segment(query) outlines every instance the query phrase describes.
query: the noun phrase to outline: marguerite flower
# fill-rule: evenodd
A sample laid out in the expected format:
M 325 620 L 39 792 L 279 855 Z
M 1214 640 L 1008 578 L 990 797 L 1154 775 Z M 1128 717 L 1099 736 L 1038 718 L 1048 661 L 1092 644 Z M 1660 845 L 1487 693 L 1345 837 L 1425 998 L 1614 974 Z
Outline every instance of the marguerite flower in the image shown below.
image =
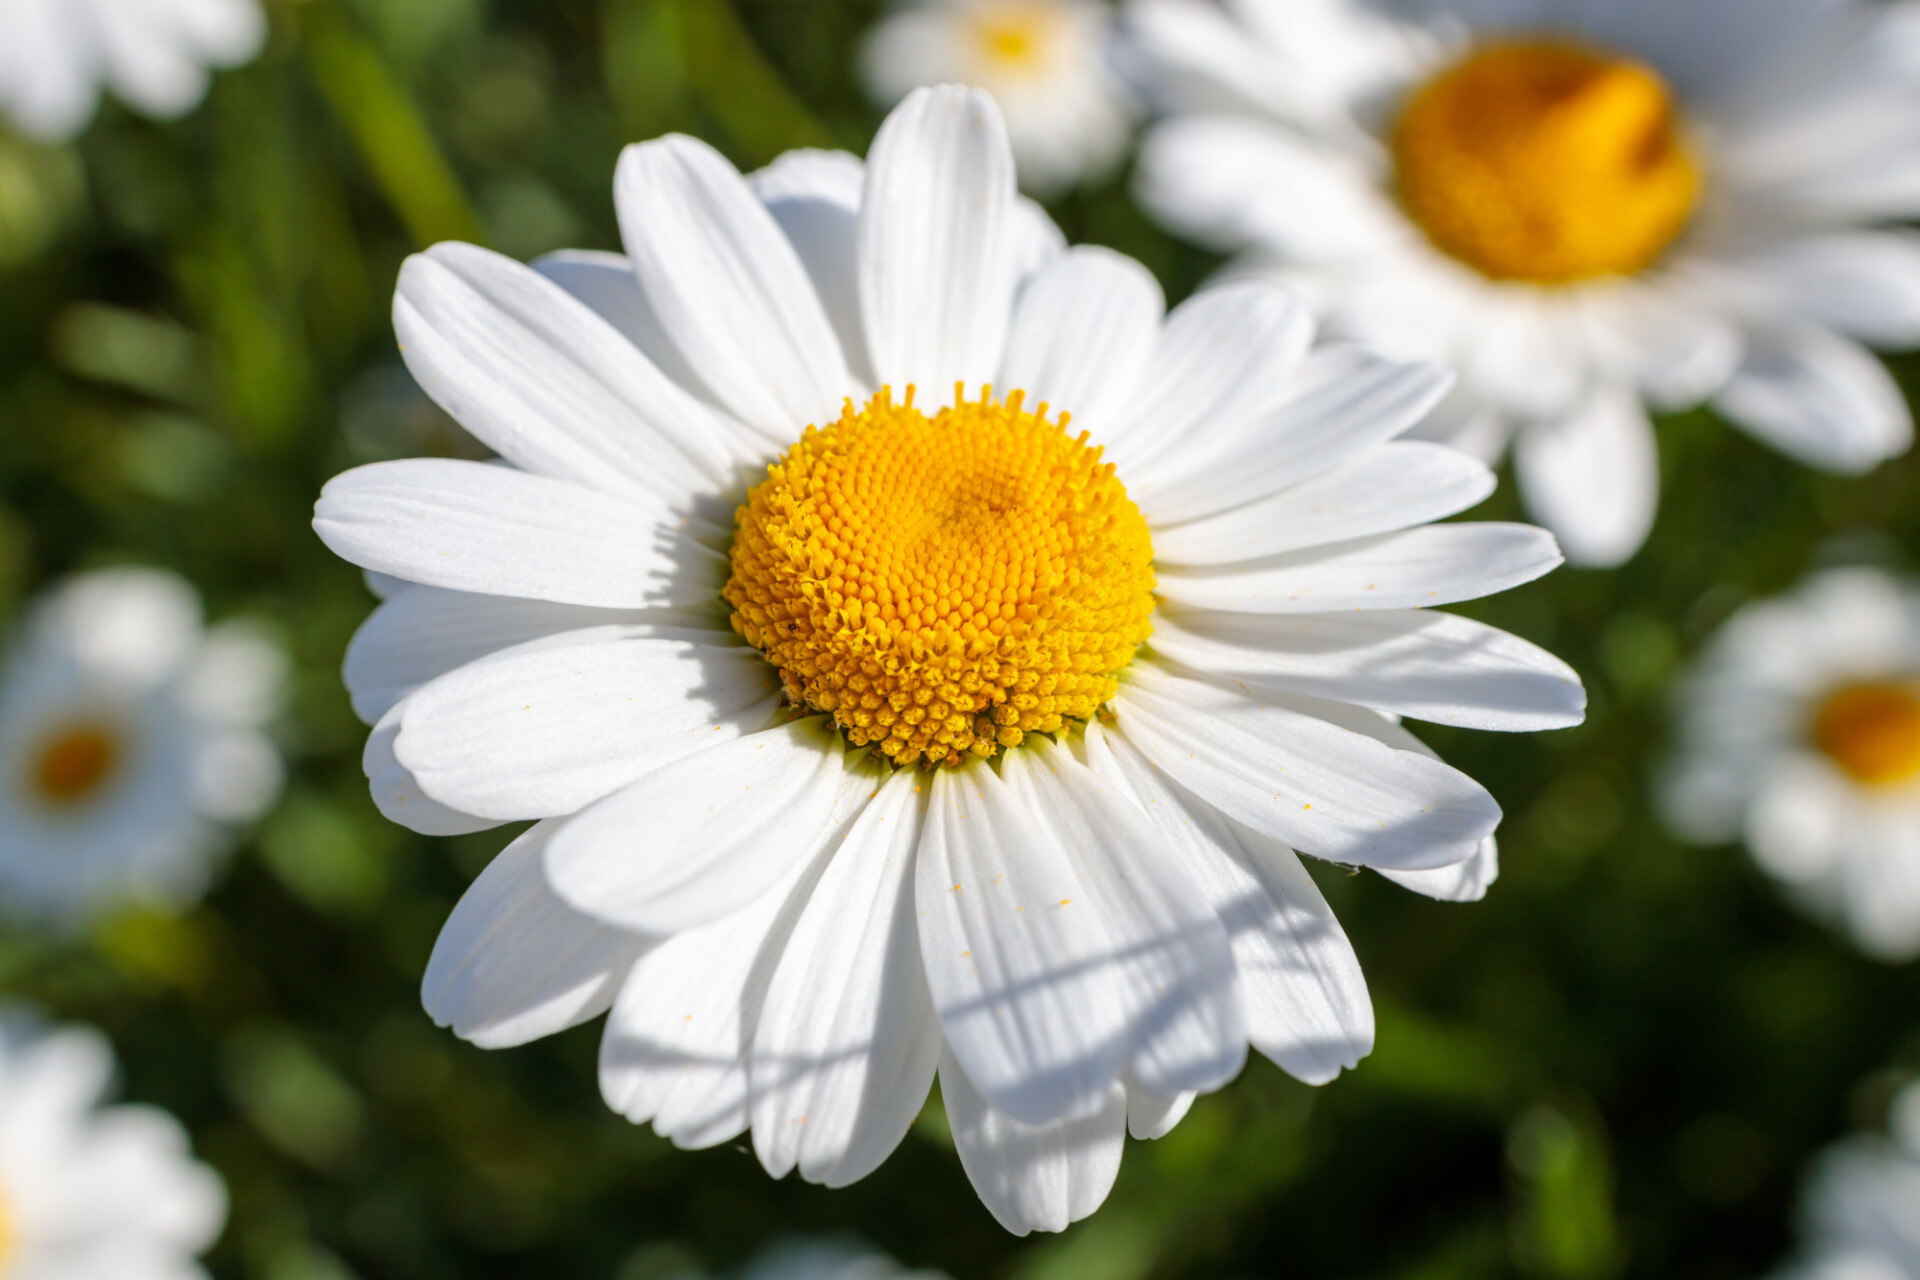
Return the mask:
M 615 191 L 628 257 L 568 253 L 527 268 L 469 245 L 441 245 L 404 267 L 394 313 L 406 358 L 424 387 L 501 461 L 408 460 L 361 467 L 330 482 L 317 507 L 319 535 L 392 591 L 349 648 L 345 677 L 373 731 L 366 766 L 385 812 L 428 833 L 539 819 L 483 873 L 447 922 L 423 984 L 431 1014 L 479 1045 L 515 1045 L 609 1011 L 600 1079 L 610 1105 L 687 1147 L 726 1142 L 747 1128 L 768 1171 L 839 1186 L 866 1175 L 897 1145 L 937 1075 L 961 1160 L 991 1210 L 1011 1230 L 1056 1229 L 1096 1208 L 1114 1177 L 1125 1131 L 1155 1136 L 1239 1071 L 1248 1043 L 1305 1080 L 1324 1081 L 1368 1051 L 1373 1023 L 1356 957 L 1293 850 L 1370 867 L 1437 897 L 1476 897 L 1491 877 L 1496 804 L 1393 721 L 1399 714 L 1504 730 L 1570 725 L 1584 694 L 1564 664 L 1503 632 L 1423 608 L 1503 590 L 1558 563 L 1551 536 L 1524 525 L 1426 523 L 1480 501 L 1493 482 L 1482 464 L 1442 446 L 1393 442 L 1445 391 L 1441 372 L 1313 342 L 1308 312 L 1265 281 L 1209 291 L 1164 316 L 1158 286 L 1137 263 L 1101 249 L 1066 251 L 1038 209 L 1019 201 L 999 112 L 982 92 L 949 88 L 913 93 L 882 127 L 869 159 L 802 151 L 744 179 L 705 144 L 674 136 L 627 150 Z
M 1802 1260 L 1778 1273 L 1777 1280 L 1915 1280 L 1920 1277 L 1920 1086 L 1908 1085 L 1896 1098 L 1889 1113 L 1887 1137 L 1860 1135 L 1840 1141 L 1819 1157 L 1801 1193 Z
M 104 1038 L 90 1028 L 49 1029 L 16 1009 L 0 1017 L 0 1276 L 25 1280 L 103 1280 L 108 1277 L 205 1277 L 194 1257 L 218 1238 L 226 1216 L 226 1192 L 218 1175 L 192 1158 L 187 1134 L 175 1118 L 157 1108 L 131 1105 L 101 1106 L 114 1074 L 113 1052 Z
M 147 569 L 113 569 L 82 575 L 47 595 L 31 611 L 13 642 L 0 683 L 0 910 L 32 923 L 61 925 L 122 903 L 172 907 L 199 898 L 236 825 L 257 817 L 279 792 L 281 758 L 262 728 L 277 711 L 286 667 L 284 655 L 251 624 L 237 620 L 204 630 L 199 599 L 189 584 L 171 574 Z
M 1840 569 L 1821 573 L 1787 596 L 1745 606 L 1724 625 L 1681 690 L 1678 757 L 1667 780 L 1664 808 L 1674 829 L 1687 838 L 1710 844 L 1743 838 L 1756 861 L 1809 910 L 1842 923 L 1862 950 L 1893 961 L 1920 954 L 1920 590 L 1872 569 Z
M 0 111 L 19 131 L 46 140 L 61 140 L 77 134 L 92 117 L 103 85 L 140 113 L 162 119 L 184 115 L 206 96 L 209 69 L 239 66 L 254 59 L 266 39 L 267 22 L 257 0 L 0 0 Z
M 930 1270 L 907 1271 L 892 1259 L 854 1240 L 795 1238 L 779 1242 L 761 1251 L 739 1275 L 739 1280 L 948 1280 L 943 1273 Z
M 1036 193 L 1053 196 L 1079 183 L 1106 178 L 1119 166 L 1131 134 L 1136 111 L 1132 96 L 1110 62 L 1112 14 L 1105 0 L 904 0 L 868 34 L 861 55 L 861 70 L 869 92 L 885 106 L 897 103 L 915 88 L 957 81 L 977 85 L 991 93 L 1002 109 L 1022 183 Z
M 1437 359 L 1461 371 L 1461 390 L 1423 434 L 1444 434 L 1492 460 L 1512 438 L 1523 497 L 1578 563 L 1617 564 L 1642 545 L 1657 508 L 1658 458 L 1648 413 L 1710 400 L 1719 413 L 1802 462 L 1836 471 L 1864 471 L 1907 448 L 1913 431 L 1904 397 L 1863 343 L 1901 347 L 1920 343 L 1920 239 L 1885 225 L 1920 213 L 1920 62 L 1903 55 L 1920 37 L 1920 5 L 1816 1 L 1555 0 L 1228 0 L 1136 0 L 1129 16 L 1139 61 L 1173 115 L 1147 136 L 1138 172 L 1140 198 L 1171 226 L 1243 256 L 1240 269 L 1276 271 L 1314 295 L 1335 330 L 1404 357 Z

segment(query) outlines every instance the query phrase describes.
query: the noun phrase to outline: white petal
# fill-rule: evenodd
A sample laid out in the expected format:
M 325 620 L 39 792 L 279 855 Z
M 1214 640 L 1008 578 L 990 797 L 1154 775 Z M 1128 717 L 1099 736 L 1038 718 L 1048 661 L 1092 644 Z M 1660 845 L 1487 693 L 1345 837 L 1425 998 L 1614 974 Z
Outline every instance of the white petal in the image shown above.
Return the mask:
M 1815 327 L 1779 328 L 1752 333 L 1746 358 L 1736 376 L 1714 401 L 1715 408 L 1757 437 L 1804 463 L 1836 471 L 1862 472 L 1907 449 L 1912 440 L 1912 419 L 1903 395 L 1876 357 L 1851 340 Z
M 1213 448 L 1196 439 L 1191 449 L 1155 464 L 1136 494 L 1143 513 L 1153 525 L 1174 524 L 1226 511 L 1312 479 L 1409 429 L 1443 398 L 1452 376 L 1437 365 L 1388 361 L 1358 347 L 1326 347 L 1309 355 L 1291 380 L 1285 400 L 1229 436 L 1214 435 Z
M 604 637 L 548 648 L 509 651 L 467 665 L 422 687 L 406 700 L 395 752 L 428 796 L 469 813 L 506 820 L 569 814 L 668 763 L 762 726 L 778 690 L 778 678 L 752 649 L 719 647 L 690 640 L 628 637 L 622 627 L 594 629 Z
M 1104 438 L 1103 426 L 1126 412 L 1156 343 L 1165 306 L 1159 284 L 1145 268 L 1123 255 L 1091 245 L 1069 251 L 1027 283 L 1021 293 L 997 386 L 1003 394 L 1022 389 L 1031 408 L 1043 402 L 1072 415 L 1075 427 L 1091 431 L 1096 442 Z
M 739 431 L 656 369 L 630 340 L 568 292 L 521 263 L 470 245 L 446 243 L 406 260 L 394 300 L 394 323 L 403 356 L 422 389 L 474 436 L 523 470 L 617 493 L 641 493 L 671 503 L 731 479 L 729 437 Z
M 1324 262 L 1371 254 L 1406 237 L 1405 220 L 1380 192 L 1368 167 L 1335 149 L 1317 145 L 1274 123 L 1228 116 L 1191 115 L 1174 118 L 1151 129 L 1142 141 L 1135 181 L 1136 198 L 1171 229 L 1220 250 L 1257 246 L 1293 261 Z
M 1127 1047 L 1130 1006 L 1101 916 L 1055 836 L 991 767 L 937 771 L 915 872 L 921 948 L 932 997 L 951 1050 L 982 1093 L 1011 1115 L 1037 1124 L 1103 1105 L 1120 1073 Z
M 1171 312 L 1127 413 L 1112 422 L 1104 442 L 1130 485 L 1152 480 L 1151 466 L 1170 456 L 1177 463 L 1220 441 L 1237 439 L 1249 424 L 1293 395 L 1297 373 L 1314 336 L 1314 317 L 1299 297 L 1267 280 L 1239 280 L 1204 289 Z
M 1265 615 L 1162 610 L 1149 643 L 1157 653 L 1225 682 L 1244 680 L 1263 687 L 1365 706 L 1396 715 L 1464 727 L 1504 731 L 1529 731 L 1567 727 L 1583 720 L 1586 700 L 1577 672 L 1544 650 L 1498 629 L 1454 615 L 1424 610 L 1392 610 L 1310 615 Z
M 676 346 L 640 285 L 631 261 L 623 254 L 590 250 L 561 250 L 534 260 L 531 267 L 588 306 L 643 352 L 647 359 L 680 388 L 718 406 L 712 394 Z M 727 417 L 729 440 L 738 435 L 737 443 L 756 442 L 764 438 Z
M 499 820 L 480 817 L 450 808 L 426 796 L 411 771 L 398 763 L 392 747 L 399 734 L 405 700 L 387 709 L 370 733 L 363 754 L 363 767 L 376 808 L 388 819 L 419 834 L 438 836 L 468 834 L 501 825 Z
M 1798 237 L 1735 264 L 1733 269 L 1752 278 L 1763 292 L 1762 303 L 1779 316 L 1834 329 L 1875 345 L 1906 348 L 1920 343 L 1920 234 L 1902 229 L 1832 232 Z
M 1721 308 L 1705 305 L 1675 289 L 1633 281 L 1586 287 L 1577 297 L 1592 355 L 1603 374 L 1622 384 L 1635 386 L 1659 408 L 1672 410 L 1691 407 L 1720 389 L 1738 365 L 1744 340 L 1735 319 Z
M 831 324 L 791 242 L 734 168 L 707 144 L 679 134 L 628 147 L 620 158 L 615 177 L 615 198 L 623 241 L 649 301 L 669 335 L 712 392 L 738 416 L 774 439 L 792 439 L 807 425 L 835 419 L 843 399 L 855 388 Z
M 1456 449 L 1426 442 L 1397 441 L 1368 450 L 1336 469 L 1233 510 L 1153 532 L 1155 562 L 1165 565 L 1201 565 L 1242 562 L 1422 525 L 1464 511 L 1488 497 L 1496 486 L 1495 474 L 1482 462 Z
M 947 403 L 957 382 L 975 389 L 999 372 L 1017 280 L 1011 214 L 1015 199 L 1014 164 L 998 109 L 984 93 L 948 86 L 915 91 L 887 116 L 869 152 L 858 237 L 860 306 L 876 377 L 901 399 L 908 384 L 918 387 L 918 402 L 929 407 Z
M 827 717 L 813 717 L 709 747 L 658 768 L 579 813 L 548 843 L 545 867 L 556 894 L 576 909 L 609 925 L 635 932 L 672 934 L 707 923 L 746 905 L 782 879 L 792 867 L 841 835 L 874 787 L 870 776 L 848 770 L 844 746 Z
M 910 770 L 897 771 L 856 821 L 807 900 L 771 981 L 755 1033 L 750 1067 L 754 1147 L 767 1172 L 780 1178 L 797 1165 L 804 1179 L 838 1188 L 866 1176 L 896 1147 L 927 1099 L 943 1042 L 921 966 L 911 872 L 922 812 L 921 784 Z
M 488 654 L 555 634 L 606 625 L 643 623 L 654 615 L 642 610 L 614 610 L 411 586 L 379 605 L 355 633 L 344 656 L 343 675 L 357 715 L 373 723 L 415 687 Z M 724 632 L 716 630 L 715 643 L 724 641 Z M 685 623 L 674 614 L 663 619 Z
M 1162 671 L 1152 662 L 1136 661 L 1115 704 L 1121 730 L 1155 765 L 1203 801 L 1252 829 L 1327 860 L 1366 866 L 1419 869 L 1449 865 L 1470 856 L 1500 820 L 1500 809 L 1487 792 L 1464 774 L 1417 752 L 1393 749 L 1376 740 L 1280 705 L 1277 696 L 1252 696 Z
M 1598 388 L 1572 416 L 1560 421 L 1531 423 L 1520 430 L 1514 445 L 1514 467 L 1528 511 L 1555 534 L 1568 559 L 1578 565 L 1612 567 L 1624 562 L 1640 548 L 1651 530 L 1658 506 L 1659 458 L 1653 427 L 1634 392 L 1622 386 Z
M 1239 1011 L 1231 950 L 1221 923 L 1185 868 L 1141 828 L 1138 806 L 1073 758 L 1068 748 L 1043 740 L 1006 757 L 1001 776 L 1050 830 L 1066 854 L 1103 924 L 1129 1013 L 1129 1047 L 1124 1069 L 1127 1079 L 1163 1096 L 1218 1089 L 1244 1066 L 1246 1033 Z
M 1375 1020 L 1358 958 L 1327 903 L 1291 848 L 1236 823 L 1172 783 L 1126 736 L 1090 723 L 1084 742 L 1090 767 L 1130 791 L 1167 845 L 1182 856 L 1189 874 L 1211 900 L 1231 939 L 1244 1020 L 1252 1045 L 1291 1074 L 1307 1083 L 1325 1083 L 1372 1051 Z M 1130 1114 L 1136 1100 L 1129 1087 Z
M 865 164 L 860 158 L 843 151 L 798 149 L 786 152 L 747 179 L 752 191 L 765 205 L 800 257 L 855 377 L 870 386 L 875 384 L 861 319 L 858 287 L 857 240 L 859 212 L 865 179 Z
M 1382 869 L 1380 874 L 1404 887 L 1440 901 L 1457 902 L 1476 902 L 1482 900 L 1498 875 L 1499 866 L 1496 836 L 1489 836 L 1472 856 L 1450 867 L 1412 871 Z
M 943 1057 L 939 1072 L 943 1102 L 956 1149 L 970 1182 L 998 1223 L 1015 1235 L 1060 1230 L 1094 1212 L 1104 1201 L 1118 1173 L 1125 1140 L 1127 1103 L 1124 1089 L 1116 1082 L 1100 1093 L 1096 1107 L 1080 1117 L 1038 1125 L 1026 1124 L 993 1107 L 973 1086 L 951 1053 Z
M 600 1050 L 598 1077 L 607 1106 L 635 1123 L 651 1121 L 656 1131 L 683 1148 L 707 1147 L 731 1139 L 747 1127 L 749 1090 L 747 1058 L 764 994 L 809 889 L 824 858 L 795 865 L 782 882 L 748 906 L 710 924 L 679 933 L 643 956 L 622 988 L 609 1015 Z
M 1494 594 L 1537 578 L 1563 561 L 1551 535 L 1533 526 L 1488 522 L 1435 525 L 1277 556 L 1211 571 L 1171 570 L 1161 572 L 1156 590 L 1164 600 L 1196 608 L 1261 613 L 1329 612 L 1438 606 Z
M 485 1049 L 520 1045 L 585 1022 L 609 1009 L 630 968 L 651 943 L 649 939 L 613 930 L 569 908 L 548 889 L 542 868 L 543 850 L 560 824 L 550 821 L 537 824 L 502 850 L 462 896 L 437 939 L 422 982 L 422 1003 L 435 1022 Z
M 1192 1092 L 1185 1092 L 1170 1098 L 1160 1096 L 1130 1085 L 1126 1089 L 1127 1101 L 1126 1111 L 1128 1132 L 1136 1139 L 1150 1140 L 1165 1136 L 1185 1117 L 1197 1095 Z
M 725 579 L 725 558 L 690 539 L 684 524 L 659 508 L 506 467 L 462 460 L 421 458 L 368 464 L 329 480 L 315 508 L 314 529 L 333 552 L 361 567 L 448 589 L 610 608 L 711 603 Z

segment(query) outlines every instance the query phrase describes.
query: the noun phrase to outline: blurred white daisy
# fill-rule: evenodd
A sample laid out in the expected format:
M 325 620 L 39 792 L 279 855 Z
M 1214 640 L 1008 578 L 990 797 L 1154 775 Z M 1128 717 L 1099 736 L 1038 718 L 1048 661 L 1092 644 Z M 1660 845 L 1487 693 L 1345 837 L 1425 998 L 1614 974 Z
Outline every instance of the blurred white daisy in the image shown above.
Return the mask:
M 178 117 L 196 106 L 206 94 L 209 69 L 238 66 L 254 59 L 264 44 L 268 24 L 257 0 L 0 0 L 0 111 L 19 131 L 44 140 L 63 140 L 80 132 L 93 116 L 103 86 L 141 114 L 164 119 Z
M 1727 418 L 1802 463 L 1858 472 L 1908 448 L 1913 430 L 1905 398 L 1863 343 L 1902 348 L 1920 342 L 1920 237 L 1889 225 L 1920 213 L 1920 5 L 1836 0 L 1269 0 L 1134 0 L 1128 16 L 1133 59 L 1171 117 L 1149 131 L 1138 169 L 1140 199 L 1172 227 L 1242 256 L 1236 270 L 1274 270 L 1318 299 L 1333 330 L 1402 357 L 1436 359 L 1461 372 L 1460 390 L 1420 434 L 1446 436 L 1492 461 L 1512 438 L 1522 496 L 1577 563 L 1618 564 L 1643 544 L 1657 510 L 1658 456 L 1648 413 L 1710 401 Z
M 28 1280 L 84 1280 L 206 1277 L 195 1257 L 219 1236 L 226 1216 L 226 1191 L 216 1172 L 192 1159 L 187 1133 L 174 1117 L 156 1108 L 136 1105 L 102 1106 L 114 1074 L 113 1052 L 104 1038 L 89 1028 L 47 1028 L 31 1016 L 14 1009 L 0 1016 L 0 1275 Z
M 1119 166 L 1131 135 L 1137 109 L 1127 87 L 1110 63 L 1112 12 L 1105 0 L 903 0 L 868 33 L 859 63 L 869 93 L 885 106 L 897 103 L 915 88 L 953 82 L 972 84 L 989 92 L 1001 107 L 1023 187 L 1037 194 L 1052 197 L 1079 183 L 1103 180 Z
M 281 759 L 262 728 L 278 709 L 286 668 L 285 656 L 252 624 L 235 620 L 206 631 L 193 587 L 172 574 L 147 569 L 112 569 L 79 576 L 36 602 L 14 639 L 0 681 L 0 910 L 33 923 L 61 925 L 120 904 L 179 905 L 203 894 L 233 825 L 253 819 L 276 797 L 282 780 Z
M 1861 949 L 1890 961 L 1920 955 L 1920 588 L 1871 569 L 1838 569 L 1817 574 L 1789 595 L 1744 606 L 1721 628 L 1680 690 L 1678 754 L 1665 782 L 1664 807 L 1671 826 L 1684 837 L 1708 844 L 1744 839 L 1753 856 L 1801 905 L 1844 925 Z
M 931 1270 L 908 1271 L 892 1259 L 854 1240 L 795 1238 L 779 1242 L 761 1251 L 738 1275 L 739 1280 L 948 1280 L 943 1273 Z
M 1800 1211 L 1803 1259 L 1775 1274 L 1777 1280 L 1913 1280 L 1920 1275 L 1920 1085 L 1909 1085 L 1897 1096 L 1889 1114 L 1887 1137 L 1858 1135 L 1839 1142 L 1818 1157 L 1802 1191 Z
M 317 506 L 319 535 L 392 593 L 350 646 L 344 674 L 372 733 L 366 766 L 384 811 L 427 833 L 541 818 L 484 872 L 446 925 L 424 981 L 431 1014 L 480 1045 L 515 1045 L 608 1011 L 601 1082 L 610 1105 L 687 1147 L 716 1144 L 748 1129 L 767 1169 L 837 1186 L 866 1175 L 899 1143 L 937 1072 L 961 1160 L 989 1207 L 1011 1230 L 1057 1229 L 1095 1209 L 1115 1176 L 1125 1129 L 1154 1137 L 1239 1071 L 1249 1043 L 1304 1080 L 1325 1081 L 1369 1050 L 1373 1021 L 1355 955 L 1293 850 L 1369 867 L 1437 897 L 1477 897 L 1493 874 L 1494 800 L 1394 722 L 1398 714 L 1490 729 L 1536 729 L 1578 722 L 1585 696 L 1567 666 L 1503 632 L 1423 608 L 1504 590 L 1559 563 L 1551 536 L 1524 525 L 1427 523 L 1481 501 L 1492 476 L 1457 450 L 1393 441 L 1445 391 L 1441 372 L 1313 342 L 1308 312 L 1265 281 L 1208 291 L 1168 314 L 1147 271 L 1104 249 L 1066 250 L 1038 207 L 1018 200 L 1000 114 L 983 93 L 950 88 L 913 93 L 882 127 L 870 157 L 798 152 L 745 179 L 704 143 L 673 136 L 627 150 L 614 191 L 629 257 L 567 253 L 527 268 L 472 246 L 440 245 L 404 267 L 394 315 L 406 359 L 424 387 L 502 463 L 424 459 L 369 465 L 332 480 Z

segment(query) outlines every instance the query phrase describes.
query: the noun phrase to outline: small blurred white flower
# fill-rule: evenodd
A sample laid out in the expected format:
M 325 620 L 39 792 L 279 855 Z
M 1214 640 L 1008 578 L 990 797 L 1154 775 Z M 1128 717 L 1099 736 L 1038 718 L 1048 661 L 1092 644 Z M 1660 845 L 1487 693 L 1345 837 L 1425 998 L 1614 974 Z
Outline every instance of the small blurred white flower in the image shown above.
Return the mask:
M 1128 89 L 1109 63 L 1111 12 L 1103 0 L 907 0 L 872 28 L 862 51 L 861 68 L 868 91 L 883 105 L 893 105 L 915 88 L 953 82 L 972 84 L 992 94 L 1002 109 L 1022 186 L 1040 195 L 1055 195 L 1081 182 L 1099 181 L 1117 169 L 1130 137 L 1136 111 Z
M 218 1238 L 226 1216 L 226 1191 L 216 1172 L 191 1158 L 188 1135 L 174 1117 L 154 1107 L 100 1105 L 114 1074 L 113 1050 L 98 1032 L 85 1028 L 46 1028 L 30 1015 L 12 1011 L 0 1016 L 0 1274 L 34 1280 L 99 1280 L 144 1277 L 186 1280 L 206 1274 L 193 1258 Z
M 1460 371 L 1460 388 L 1425 430 L 1492 459 L 1512 441 L 1523 498 L 1576 564 L 1617 564 L 1641 547 L 1658 509 L 1659 466 L 1649 413 L 1706 401 L 1757 438 L 1809 466 L 1861 473 L 1910 446 L 1912 418 L 1898 387 L 1866 347 L 1920 345 L 1920 237 L 1891 226 L 1920 212 L 1920 5 L 1846 0 L 1254 0 L 1131 0 L 1128 55 L 1158 106 L 1174 114 L 1146 135 L 1137 169 L 1142 202 L 1171 227 L 1243 257 L 1236 269 L 1273 271 L 1315 296 L 1335 331 L 1402 358 L 1434 359 Z
M 1817 1159 L 1802 1194 L 1801 1212 L 1804 1260 L 1776 1274 L 1776 1280 L 1913 1280 L 1920 1275 L 1920 1085 L 1909 1085 L 1896 1099 L 1889 1117 L 1887 1138 L 1859 1135 L 1837 1143 Z
M 1678 757 L 1665 782 L 1663 805 L 1670 825 L 1685 838 L 1707 843 L 1744 839 L 1756 861 L 1808 910 L 1843 923 L 1862 950 L 1892 961 L 1920 954 L 1920 587 L 1868 569 L 1838 569 L 1816 575 L 1790 595 L 1745 606 L 1725 624 L 1682 687 Z
M 61 140 L 79 133 L 92 117 L 103 85 L 140 113 L 162 119 L 183 115 L 201 101 L 207 90 L 209 68 L 238 66 L 258 55 L 267 34 L 267 22 L 257 0 L 0 0 L 0 111 L 19 131 L 44 140 Z
M 230 824 L 250 821 L 277 797 L 282 781 L 282 760 L 262 728 L 278 711 L 288 665 L 283 652 L 251 623 L 235 621 L 205 631 L 195 591 L 175 575 L 145 569 L 115 569 L 78 577 L 38 603 L 15 639 L 0 680 L 0 909 L 43 924 L 68 924 L 117 901 L 182 904 L 203 893 Z
M 947 1280 L 943 1273 L 927 1270 L 909 1272 L 892 1259 L 855 1241 L 834 1239 L 794 1238 L 776 1243 L 761 1252 L 739 1275 L 739 1280 Z

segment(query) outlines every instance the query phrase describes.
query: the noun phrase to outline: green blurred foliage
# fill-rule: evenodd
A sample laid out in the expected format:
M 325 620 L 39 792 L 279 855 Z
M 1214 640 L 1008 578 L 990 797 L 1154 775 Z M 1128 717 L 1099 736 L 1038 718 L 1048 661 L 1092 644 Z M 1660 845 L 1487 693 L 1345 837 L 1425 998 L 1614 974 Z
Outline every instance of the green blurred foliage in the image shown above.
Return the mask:
M 1738 849 L 1685 849 L 1660 832 L 1647 809 L 1677 667 L 1735 606 L 1835 557 L 1910 567 L 1920 528 L 1920 464 L 1903 459 L 1859 480 L 1811 475 L 1696 413 L 1662 424 L 1665 501 L 1651 546 L 1617 573 L 1568 571 L 1468 610 L 1565 655 L 1588 679 L 1592 715 L 1581 729 L 1526 737 L 1419 730 L 1505 804 L 1501 880 L 1481 905 L 1438 905 L 1372 877 L 1315 869 L 1360 952 L 1379 1007 L 1379 1048 L 1356 1072 L 1316 1091 L 1259 1061 L 1158 1143 L 1132 1143 L 1108 1207 L 1060 1237 L 1017 1241 L 994 1227 L 962 1177 L 936 1101 L 881 1171 L 843 1192 L 767 1179 L 742 1143 L 686 1154 L 606 1113 L 593 1081 L 597 1025 L 514 1051 L 484 1053 L 431 1026 L 416 987 L 441 920 L 505 835 L 427 841 L 384 823 L 367 800 L 338 661 L 371 596 L 309 532 L 311 500 L 329 474 L 372 458 L 474 450 L 399 369 L 386 310 L 403 256 L 437 237 L 473 238 L 523 258 L 561 246 L 616 247 L 609 182 L 622 143 L 674 129 L 705 136 L 745 167 L 797 145 L 864 147 L 878 121 L 849 71 L 872 0 L 283 0 L 268 51 L 184 122 L 158 126 L 113 107 L 71 148 L 0 144 L 0 611 L 66 571 L 120 560 L 173 565 L 201 586 L 216 614 L 251 611 L 279 624 L 298 664 L 295 705 L 281 729 L 294 783 L 204 904 L 178 917 L 119 916 L 79 940 L 0 936 L 0 979 L 10 991 L 106 1028 L 123 1052 L 128 1095 L 176 1110 L 233 1189 L 233 1223 L 211 1260 L 218 1276 L 284 1280 L 539 1276 L 650 1280 L 728 1265 L 791 1230 L 849 1230 L 960 1279 L 1086 1280 L 1287 1275 L 1389 1280 L 1753 1276 L 1784 1252 L 1795 1177 L 1810 1152 L 1876 1111 L 1920 1054 L 1914 970 L 1876 965 L 1783 907 Z M 1152 229 L 1116 185 L 1067 197 L 1053 211 L 1070 237 L 1133 253 L 1180 298 L 1218 264 Z M 1479 517 L 1519 515 L 1508 485 Z

